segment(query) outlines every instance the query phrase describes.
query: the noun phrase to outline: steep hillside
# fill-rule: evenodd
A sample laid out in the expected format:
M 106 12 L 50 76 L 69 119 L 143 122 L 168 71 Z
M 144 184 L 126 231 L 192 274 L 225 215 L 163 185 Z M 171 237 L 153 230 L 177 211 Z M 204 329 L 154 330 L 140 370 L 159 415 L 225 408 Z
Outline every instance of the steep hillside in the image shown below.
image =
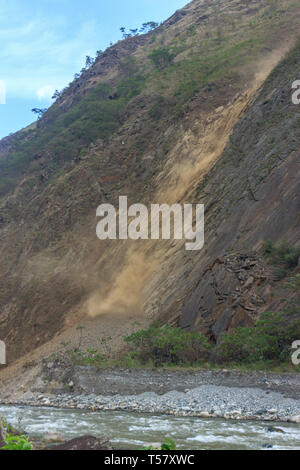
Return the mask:
M 50 341 L 59 333 L 71 340 L 77 325 L 84 325 L 92 343 L 105 334 L 119 336 L 135 317 L 146 323 L 158 317 L 189 328 L 201 329 L 213 342 L 235 326 L 252 324 L 267 308 L 279 308 L 281 296 L 278 292 L 278 279 L 259 251 L 264 241 L 283 242 L 294 248 L 299 242 L 299 190 L 300 108 L 291 103 L 291 83 L 299 73 L 300 46 L 297 42 L 300 22 L 300 1 L 210 1 L 194 0 L 155 30 L 145 35 L 129 38 L 114 45 L 98 56 L 94 64 L 71 83 L 37 124 L 0 141 L 0 338 L 6 341 L 11 361 Z M 206 241 L 204 250 L 192 254 L 185 251 L 182 241 L 100 242 L 96 237 L 96 208 L 103 201 L 117 205 L 119 195 L 128 195 L 129 202 L 204 203 L 206 207 Z

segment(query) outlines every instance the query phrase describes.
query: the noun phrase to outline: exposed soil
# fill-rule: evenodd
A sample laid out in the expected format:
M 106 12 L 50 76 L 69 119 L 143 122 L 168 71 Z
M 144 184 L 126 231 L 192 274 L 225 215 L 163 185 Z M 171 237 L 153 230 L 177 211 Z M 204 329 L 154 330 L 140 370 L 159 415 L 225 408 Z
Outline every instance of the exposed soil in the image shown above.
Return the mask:
M 78 323 L 84 328 L 82 338 L 76 324 L 72 326 L 68 326 L 62 334 L 58 335 L 53 339 L 39 348 L 23 357 L 7 367 L 0 366 L 0 396 L 4 396 L 13 398 L 17 398 L 30 389 L 42 375 L 42 360 L 52 355 L 68 349 L 72 350 L 80 346 L 84 350 L 91 348 L 99 347 L 99 343 L 102 339 L 109 338 L 109 347 L 112 354 L 120 352 L 124 347 L 124 343 L 123 338 L 136 330 L 137 324 L 142 328 L 147 326 L 150 322 L 150 318 L 142 318 L 134 316 L 119 315 L 103 315 L 94 319 L 84 318 Z
M 72 380 L 74 384 L 74 390 L 78 392 L 87 394 L 94 393 L 100 395 L 112 395 L 116 394 L 125 395 L 137 395 L 146 392 L 154 392 L 161 395 L 174 390 L 181 392 L 190 389 L 196 388 L 202 385 L 212 385 L 229 387 L 252 388 L 259 388 L 263 390 L 272 390 L 283 394 L 287 397 L 299 399 L 300 395 L 300 374 L 279 374 L 259 372 L 246 372 L 225 370 L 217 371 L 195 371 L 197 372 L 174 370 L 120 370 L 116 369 L 106 370 L 101 370 L 90 367 L 78 367 L 78 366 L 67 372 L 61 368 L 55 368 L 55 372 L 51 376 L 51 370 L 48 370 L 50 377 L 58 382 L 65 382 L 66 374 L 69 381 Z

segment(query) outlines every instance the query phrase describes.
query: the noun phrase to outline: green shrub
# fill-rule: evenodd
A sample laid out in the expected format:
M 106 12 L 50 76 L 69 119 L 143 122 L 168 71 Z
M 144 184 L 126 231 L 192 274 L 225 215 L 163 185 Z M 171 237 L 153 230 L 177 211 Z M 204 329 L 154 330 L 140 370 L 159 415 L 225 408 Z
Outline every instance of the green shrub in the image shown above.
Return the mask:
M 279 247 L 275 247 L 271 241 L 266 241 L 263 246 L 263 253 L 266 258 L 270 264 L 274 265 L 277 279 L 281 279 L 285 277 L 288 273 L 290 271 L 296 268 L 298 264 L 298 260 L 300 255 L 300 249 L 291 247 L 285 244 L 281 244 Z
M 261 361 L 277 360 L 283 362 L 289 361 L 292 343 L 300 338 L 300 319 L 297 310 L 291 310 L 285 312 L 267 313 L 263 314 L 261 318 L 254 327 L 241 327 L 236 329 L 230 334 L 225 335 L 222 339 L 216 351 L 216 357 L 218 362 L 231 363 L 229 362 L 248 363 L 253 363 Z
M 125 341 L 131 344 L 135 347 L 135 357 L 145 364 L 150 360 L 154 361 L 155 366 L 166 364 L 189 364 L 200 361 L 207 361 L 211 347 L 206 338 L 201 333 L 195 332 L 187 332 L 179 328 L 168 326 L 162 326 L 155 324 L 145 330 L 141 330 L 126 338 Z
M 32 446 L 31 441 L 30 443 L 29 438 L 24 435 L 16 436 L 15 436 L 11 434 L 7 434 L 5 438 L 6 443 L 8 444 L 0 448 L 0 450 L 19 450 L 23 451 L 27 450 L 31 450 Z
M 4 418 L 0 416 L 0 433 L 4 439 L 5 443 L 0 449 L 1 450 L 31 450 L 32 443 L 30 442 L 28 437 L 23 434 L 7 423 L 7 422 Z
M 120 96 L 124 97 L 129 100 L 140 93 L 142 91 L 145 81 L 144 77 L 141 75 L 137 75 L 135 76 L 126 78 L 120 81 L 118 85 L 118 92 Z
M 106 360 L 107 359 L 103 351 L 99 350 L 89 349 L 85 351 L 83 351 L 76 349 L 78 350 L 70 350 L 66 352 L 66 355 L 68 359 L 72 364 L 84 366 L 87 365 L 99 365 L 103 364 Z
M 161 69 L 162 69 L 172 64 L 174 56 L 173 55 L 167 48 L 160 48 L 152 51 L 149 57 L 153 63 L 156 68 Z
M 190 36 L 195 36 L 196 34 L 196 28 L 194 24 L 190 25 L 187 29 L 187 35 Z

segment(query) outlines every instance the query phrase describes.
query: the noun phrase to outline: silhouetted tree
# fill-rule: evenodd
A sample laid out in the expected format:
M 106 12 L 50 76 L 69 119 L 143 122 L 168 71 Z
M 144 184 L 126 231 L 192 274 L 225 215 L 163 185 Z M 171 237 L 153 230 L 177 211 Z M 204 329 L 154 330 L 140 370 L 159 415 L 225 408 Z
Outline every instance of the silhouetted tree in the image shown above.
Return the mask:
M 58 90 L 55 90 L 54 95 L 53 93 L 52 99 L 56 100 L 56 99 L 60 98 L 61 94 Z
M 155 29 L 159 26 L 159 23 L 158 23 L 151 21 L 143 24 L 140 30 L 141 33 L 146 33 L 151 31 Z
M 42 109 L 38 108 L 34 108 L 33 107 L 32 112 L 37 115 L 38 119 L 40 119 L 44 114 L 47 110 L 47 108 Z
M 85 68 L 88 68 L 92 66 L 94 62 L 94 59 L 92 57 L 88 56 L 86 56 Z

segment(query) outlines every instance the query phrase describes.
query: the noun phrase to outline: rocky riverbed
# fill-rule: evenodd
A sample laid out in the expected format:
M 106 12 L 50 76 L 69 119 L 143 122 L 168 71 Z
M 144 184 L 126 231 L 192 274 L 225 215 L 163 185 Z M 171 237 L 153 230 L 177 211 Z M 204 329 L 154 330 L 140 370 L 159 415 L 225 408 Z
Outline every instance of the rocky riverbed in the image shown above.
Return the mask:
M 300 374 L 279 374 L 259 372 L 246 372 L 231 370 L 208 371 L 164 370 L 103 369 L 89 366 L 69 366 L 59 361 L 46 362 L 39 368 L 26 370 L 21 376 L 16 377 L 15 382 L 9 382 L 7 386 L 0 387 L 0 404 L 19 405 L 97 411 L 122 411 L 208 418 L 220 418 L 240 420 L 278 421 L 300 424 Z
M 21 405 L 98 411 L 133 411 L 139 413 L 149 413 L 179 416 L 190 416 L 208 418 L 219 418 L 241 420 L 279 421 L 285 422 L 300 423 L 300 400 L 284 397 L 281 393 L 263 390 L 258 388 L 244 388 L 204 385 L 191 390 L 187 389 L 183 392 L 171 391 L 161 395 L 151 392 L 147 392 L 137 395 L 121 395 L 107 396 L 94 394 L 82 395 L 64 393 L 58 395 L 31 393 L 25 394 L 22 399 L 12 403 L 17 405 Z M 4 404 L 12 404 L 11 400 L 5 400 Z

